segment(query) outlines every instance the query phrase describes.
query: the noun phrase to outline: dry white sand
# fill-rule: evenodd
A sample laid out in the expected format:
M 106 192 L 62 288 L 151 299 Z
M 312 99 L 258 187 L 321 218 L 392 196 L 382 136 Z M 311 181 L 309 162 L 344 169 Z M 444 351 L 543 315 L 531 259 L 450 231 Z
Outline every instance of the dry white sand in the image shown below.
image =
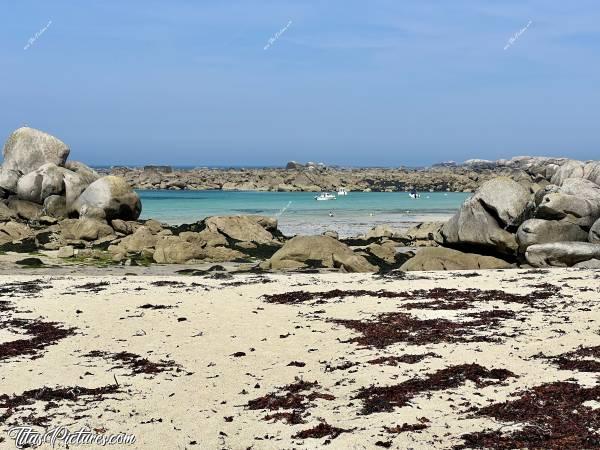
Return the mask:
M 460 435 L 489 428 L 498 429 L 504 424 L 470 414 L 469 409 L 507 400 L 512 393 L 548 382 L 573 378 L 585 387 L 595 385 L 598 373 L 561 370 L 548 359 L 531 357 L 537 353 L 553 356 L 579 347 L 600 345 L 599 272 L 567 269 L 547 271 L 485 271 L 469 277 L 457 272 L 413 273 L 406 280 L 351 274 L 238 275 L 226 280 L 197 277 L 23 275 L 1 276 L 0 300 L 9 302 L 10 309 L 1 313 L 5 324 L 0 333 L 0 346 L 24 337 L 17 326 L 6 327 L 6 320 L 20 318 L 60 323 L 62 328 L 75 328 L 75 333 L 35 353 L 35 360 L 27 355 L 0 359 L 0 395 L 14 396 L 38 388 L 76 387 L 97 388 L 119 383 L 118 391 L 93 401 L 58 401 L 49 410 L 47 400 L 0 411 L 2 448 L 15 448 L 6 432 L 11 426 L 31 424 L 38 417 L 46 420 L 42 427 L 65 426 L 75 430 L 84 425 L 108 433 L 124 432 L 136 435 L 136 444 L 118 448 L 160 449 L 265 449 L 314 448 L 349 449 L 376 448 L 376 442 L 398 449 L 450 448 L 462 442 Z M 398 342 L 380 349 L 348 341 L 361 335 L 333 319 L 371 319 L 384 312 L 405 312 L 420 319 L 444 318 L 458 322 L 468 320 L 465 314 L 496 309 L 516 311 L 518 319 L 505 319 L 496 328 L 479 330 L 480 335 L 501 336 L 500 342 L 445 342 L 420 345 Z M 267 303 L 262 295 L 295 291 L 365 290 L 410 291 L 440 287 L 459 289 L 498 289 L 521 295 L 535 291 L 540 282 L 557 286 L 557 294 L 539 302 L 540 308 L 498 301 L 476 302 L 467 309 L 405 309 L 409 300 L 361 295 L 310 301 L 294 305 Z M 517 376 L 482 387 L 468 380 L 455 388 L 417 393 L 406 406 L 371 414 L 362 414 L 363 401 L 355 398 L 362 387 L 393 385 L 452 366 L 474 363 L 489 369 L 508 369 Z M 309 392 L 328 394 L 310 401 L 302 415 L 305 423 L 295 425 L 263 419 L 274 411 L 248 409 L 249 402 L 299 380 L 320 384 Z M 102 355 L 85 356 L 94 350 L 112 354 L 128 351 L 154 362 L 173 360 L 181 369 L 148 374 L 134 374 L 132 368 Z M 394 366 L 366 363 L 378 356 L 430 353 L 437 355 L 413 364 L 404 363 Z M 293 436 L 322 422 L 349 431 L 338 436 L 301 439 Z M 428 427 L 424 430 L 390 434 L 383 428 L 405 424 L 418 424 L 421 417 Z M 37 279 L 44 288 L 37 294 L 20 292 L 20 283 Z M 159 286 L 151 284 L 161 279 L 182 284 Z M 168 306 L 165 310 L 139 308 L 146 304 Z M 95 289 L 82 285 L 106 282 Z M 305 364 L 302 368 L 289 364 L 293 361 Z

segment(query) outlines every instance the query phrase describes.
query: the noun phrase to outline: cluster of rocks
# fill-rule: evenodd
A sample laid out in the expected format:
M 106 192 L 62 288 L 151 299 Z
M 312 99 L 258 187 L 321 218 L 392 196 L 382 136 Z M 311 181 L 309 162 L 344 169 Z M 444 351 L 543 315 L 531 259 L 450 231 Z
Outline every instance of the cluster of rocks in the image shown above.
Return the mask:
M 424 172 L 366 169 L 345 171 L 314 164 L 289 163 L 287 169 L 267 169 L 263 172 L 238 170 L 229 172 L 241 177 L 238 181 L 219 182 L 218 189 L 227 189 L 227 183 L 250 183 L 253 188 L 266 189 L 320 190 L 342 185 L 364 190 L 388 186 L 382 179 L 395 180 L 396 188 L 408 186 L 397 179 L 399 173 L 412 177 L 410 182 L 440 174 L 433 184 L 449 189 L 448 180 L 462 177 L 471 181 L 461 187 L 479 187 L 448 222 L 425 223 L 403 232 L 380 225 L 363 235 L 341 241 L 333 230 L 321 236 L 298 236 L 288 239 L 278 230 L 276 219 L 262 216 L 209 217 L 190 225 L 170 226 L 152 220 L 140 221 L 141 202 L 131 186 L 132 180 L 114 174 L 102 176 L 82 163 L 67 160 L 69 148 L 57 138 L 30 128 L 20 128 L 11 134 L 4 147 L 0 176 L 0 252 L 56 251 L 61 258 L 88 257 L 114 263 L 137 263 L 254 262 L 256 269 L 271 270 L 337 269 L 350 272 L 374 272 L 384 270 L 439 270 L 504 268 L 526 265 L 536 267 L 556 266 L 600 267 L 600 163 L 551 158 L 523 157 L 493 162 L 474 160 L 460 166 L 448 163 Z M 171 177 L 180 182 L 180 188 L 189 188 L 188 180 L 181 180 L 181 172 L 160 166 L 147 166 L 139 170 L 120 169 L 125 176 L 140 176 L 138 188 L 154 176 L 151 186 L 164 188 L 172 186 Z M 199 188 L 217 173 L 207 169 L 193 175 L 207 178 L 192 186 Z M 365 175 L 373 170 L 365 185 Z
M 210 217 L 191 225 L 169 226 L 153 220 L 139 221 L 141 201 L 127 180 L 114 174 L 102 176 L 85 164 L 67 160 L 70 151 L 67 145 L 58 139 L 41 131 L 29 128 L 20 128 L 11 134 L 4 147 L 0 178 L 0 252 L 55 252 L 57 257 L 99 260 L 103 263 L 191 263 L 200 261 L 221 262 L 258 262 L 263 269 L 337 268 L 348 271 L 377 271 L 383 265 L 400 265 L 389 230 L 375 230 L 366 239 L 365 247 L 355 252 L 350 246 L 330 236 L 303 236 L 287 239 L 278 231 L 276 219 L 259 216 Z M 147 166 L 144 172 L 169 174 L 169 167 Z M 302 166 L 316 174 L 327 170 L 321 164 Z
M 447 162 L 424 168 L 352 168 L 328 167 L 321 163 L 310 162 L 305 164 L 292 161 L 283 168 L 220 169 L 212 168 L 200 168 L 181 170 L 176 170 L 168 166 L 147 166 L 139 168 L 116 167 L 110 170 L 111 174 L 123 177 L 136 189 L 275 191 L 288 192 L 297 191 L 314 192 L 335 190 L 341 187 L 353 192 L 404 192 L 416 189 L 420 191 L 434 191 L 473 192 L 485 182 L 499 176 L 506 176 L 516 181 L 528 184 L 539 182 L 547 183 L 559 169 L 570 167 L 576 171 L 582 168 L 579 164 L 565 158 L 517 157 L 508 160 L 489 161 L 485 160 L 468 160 L 461 164 Z
M 533 178 L 529 181 L 523 178 L 518 181 L 507 177 L 499 177 L 484 183 L 471 198 L 464 203 L 454 217 L 442 226 L 436 239 L 439 244 L 448 248 L 495 258 L 486 262 L 496 267 L 504 263 L 527 264 L 534 267 L 558 266 L 563 267 L 600 267 L 600 176 L 600 163 L 568 160 L 553 160 L 546 158 L 524 158 L 518 160 Z M 432 261 L 432 254 L 427 257 Z
M 422 191 L 433 191 L 472 192 L 484 181 L 496 176 L 498 169 L 475 169 L 467 167 L 457 167 L 422 169 L 392 168 L 335 168 L 313 163 L 303 164 L 292 162 L 285 168 L 222 169 L 208 168 L 197 168 L 189 170 L 177 170 L 153 166 L 141 168 L 131 168 L 119 167 L 111 169 L 110 173 L 124 178 L 137 189 L 202 190 L 306 192 L 332 191 L 342 187 L 351 192 L 403 192 L 415 189 Z
M 138 218 L 141 211 L 141 202 L 137 195 L 123 178 L 114 176 L 101 176 L 94 170 L 82 163 L 75 161 L 67 161 L 70 151 L 67 145 L 55 137 L 35 129 L 25 127 L 18 129 L 11 134 L 3 148 L 3 161 L 0 167 L 0 218 L 21 218 L 27 220 L 35 220 L 45 216 L 57 219 L 68 217 L 93 218 L 99 220 L 109 220 L 119 218 L 129 220 Z

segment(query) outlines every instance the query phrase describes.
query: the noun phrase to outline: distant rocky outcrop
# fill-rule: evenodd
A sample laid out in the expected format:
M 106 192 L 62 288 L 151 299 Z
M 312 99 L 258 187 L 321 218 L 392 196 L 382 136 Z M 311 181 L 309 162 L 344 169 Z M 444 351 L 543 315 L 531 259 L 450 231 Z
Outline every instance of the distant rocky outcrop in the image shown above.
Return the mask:
M 111 170 L 112 174 L 123 176 L 133 187 L 141 189 L 232 190 L 276 191 L 294 192 L 299 191 L 331 191 L 342 187 L 351 192 L 406 192 L 415 189 L 419 191 L 474 192 L 487 181 L 499 176 L 508 177 L 534 191 L 549 184 L 561 185 L 563 179 L 577 177 L 587 179 L 596 183 L 600 182 L 600 164 L 594 161 L 585 162 L 559 158 L 522 156 L 493 161 L 473 159 L 460 163 L 451 161 L 424 168 L 347 168 L 331 166 L 312 162 L 304 163 L 289 161 L 284 168 L 218 169 L 201 168 L 164 170 L 159 166 L 149 166 L 142 168 L 115 167 Z
M 291 161 L 283 168 L 221 169 L 200 168 L 168 171 L 143 168 L 112 168 L 111 174 L 122 176 L 133 186 L 140 189 L 199 190 L 240 190 L 293 192 L 300 191 L 310 192 L 336 190 L 341 187 L 353 192 L 405 192 L 415 189 L 422 191 L 437 191 L 472 192 L 485 181 L 509 169 L 505 167 L 495 167 L 491 169 L 482 169 L 456 165 L 452 165 L 427 169 L 389 168 L 337 168 L 314 162 L 302 163 Z
M 174 172 L 172 166 L 158 165 L 144 165 L 143 170 L 147 172 L 153 171 L 165 173 L 170 173 Z

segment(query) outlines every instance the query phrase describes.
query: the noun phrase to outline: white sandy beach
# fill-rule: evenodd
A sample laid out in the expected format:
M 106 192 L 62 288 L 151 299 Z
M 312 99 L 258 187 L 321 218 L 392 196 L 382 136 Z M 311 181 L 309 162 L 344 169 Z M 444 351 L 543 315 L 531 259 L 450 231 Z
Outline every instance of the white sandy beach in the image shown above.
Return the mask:
M 59 328 L 73 328 L 74 333 L 27 355 L 0 355 L 1 404 L 32 389 L 97 388 L 118 385 L 114 392 L 97 397 L 80 396 L 77 400 L 35 401 L 0 411 L 2 421 L 1 448 L 15 448 L 6 432 L 13 426 L 40 423 L 39 430 L 62 425 L 74 430 L 84 425 L 103 433 L 129 433 L 136 436 L 136 443 L 122 448 L 217 449 L 246 449 L 321 448 L 326 442 L 331 449 L 395 448 L 407 449 L 451 448 L 462 443 L 461 435 L 491 429 L 513 429 L 490 418 L 473 416 L 471 409 L 506 400 L 515 392 L 552 382 L 574 379 L 580 386 L 595 386 L 597 373 L 561 370 L 549 360 L 533 355 L 555 356 L 582 346 L 599 346 L 598 272 L 564 269 L 548 271 L 521 270 L 470 272 L 427 272 L 408 274 L 406 279 L 354 274 L 239 275 L 221 280 L 207 277 L 18 275 L 2 276 L 0 300 L 9 302 L 2 314 L 5 325 L 0 338 L 0 349 L 16 339 L 32 338 L 8 320 L 27 319 L 56 323 Z M 350 341 L 362 334 L 332 320 L 372 320 L 380 313 L 407 313 L 420 320 L 441 318 L 460 323 L 471 321 L 466 315 L 496 310 L 507 312 L 508 319 L 457 334 L 450 340 L 417 344 L 400 340 L 380 347 Z M 416 392 L 404 406 L 364 415 L 364 400 L 355 398 L 363 387 L 395 385 L 416 377 L 425 377 L 444 368 L 474 364 L 487 369 L 507 369 L 514 375 L 479 386 L 468 380 L 452 388 Z M 406 309 L 409 303 L 435 302 L 432 288 L 452 289 L 447 302 L 457 301 L 466 289 L 504 290 L 508 293 L 553 292 L 549 298 L 527 303 L 497 301 L 474 301 L 464 309 L 444 309 L 444 304 Z M 270 394 L 285 395 L 281 388 L 300 380 L 319 383 L 307 389 L 298 415 L 303 423 L 292 425 L 283 421 L 265 420 L 265 416 L 290 410 L 249 409 L 251 401 Z M 323 299 L 318 296 L 296 304 L 269 303 L 263 295 L 296 291 L 327 292 L 335 289 L 397 292 L 412 291 L 415 298 L 378 298 L 365 292 Z M 110 357 L 125 351 L 155 363 L 173 361 L 155 373 L 135 373 L 134 367 Z M 321 421 L 348 432 L 315 438 L 293 437 L 317 425 Z M 367 363 L 380 356 L 425 355 L 420 362 L 392 365 Z M 405 425 L 426 424 L 424 430 L 389 433 L 385 428 Z M 41 288 L 38 293 L 24 292 L 32 279 Z M 498 343 L 472 337 L 498 337 Z M 460 341 L 468 335 L 471 342 Z

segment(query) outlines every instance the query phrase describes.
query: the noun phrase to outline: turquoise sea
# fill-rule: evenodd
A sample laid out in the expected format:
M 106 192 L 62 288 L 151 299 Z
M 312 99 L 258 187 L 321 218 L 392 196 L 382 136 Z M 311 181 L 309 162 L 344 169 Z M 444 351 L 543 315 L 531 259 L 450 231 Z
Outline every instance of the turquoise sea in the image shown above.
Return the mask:
M 254 214 L 275 217 L 279 220 L 279 227 L 285 235 L 304 234 L 320 234 L 326 230 L 334 230 L 344 237 L 364 232 L 379 224 L 388 224 L 400 228 L 407 228 L 418 222 L 438 220 L 447 220 L 471 194 L 461 193 L 422 192 L 420 198 L 412 200 L 406 192 L 387 193 L 383 192 L 351 192 L 346 196 L 338 196 L 336 200 L 326 201 L 318 201 L 314 200 L 316 193 L 302 192 L 271 192 L 237 191 L 138 190 L 143 206 L 142 219 L 152 218 L 171 224 L 192 223 L 212 215 L 241 215 Z

